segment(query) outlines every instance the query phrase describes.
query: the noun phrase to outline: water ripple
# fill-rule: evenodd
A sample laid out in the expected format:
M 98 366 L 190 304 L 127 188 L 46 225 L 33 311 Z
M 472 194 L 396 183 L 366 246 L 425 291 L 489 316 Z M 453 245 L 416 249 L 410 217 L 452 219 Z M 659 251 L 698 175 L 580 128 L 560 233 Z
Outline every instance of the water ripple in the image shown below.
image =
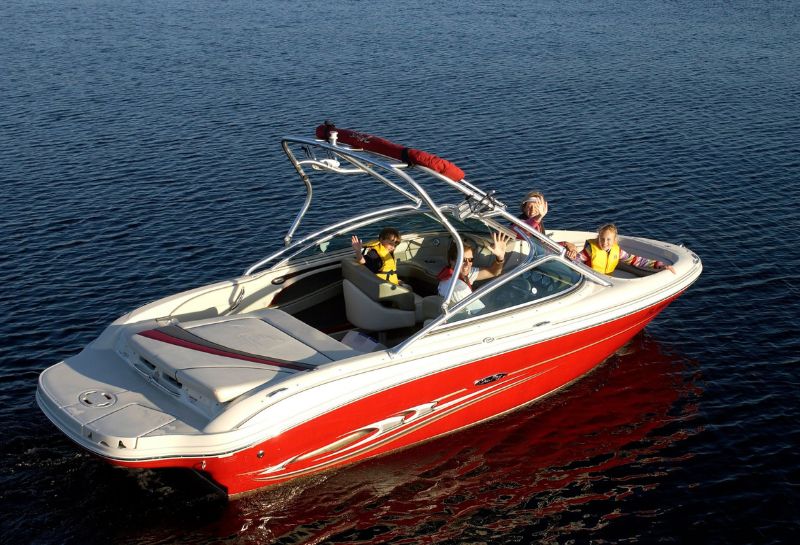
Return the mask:
M 0 416 L 8 439 L 0 447 L 3 529 L 10 542 L 90 543 L 111 538 L 125 543 L 322 542 L 401 543 L 635 542 L 780 543 L 800 532 L 797 442 L 798 386 L 796 202 L 800 202 L 800 67 L 796 61 L 798 13 L 791 1 L 671 4 L 653 2 L 425 3 L 319 3 L 187 2 L 87 3 L 9 0 L 0 7 L 3 111 L 0 117 L 0 246 L 0 302 L 7 318 L 0 324 Z M 543 189 L 551 203 L 547 226 L 590 230 L 611 220 L 625 233 L 684 243 L 703 258 L 705 272 L 694 287 L 653 322 L 632 349 L 568 391 L 509 417 L 425 446 L 225 505 L 180 474 L 117 472 L 76 451 L 37 410 L 32 396 L 38 371 L 86 346 L 114 318 L 157 297 L 232 276 L 276 248 L 302 198 L 302 187 L 278 146 L 283 134 L 308 135 L 324 118 L 451 158 L 513 209 L 526 190 Z M 362 186 L 322 186 L 304 229 L 327 221 L 333 210 L 356 210 Z

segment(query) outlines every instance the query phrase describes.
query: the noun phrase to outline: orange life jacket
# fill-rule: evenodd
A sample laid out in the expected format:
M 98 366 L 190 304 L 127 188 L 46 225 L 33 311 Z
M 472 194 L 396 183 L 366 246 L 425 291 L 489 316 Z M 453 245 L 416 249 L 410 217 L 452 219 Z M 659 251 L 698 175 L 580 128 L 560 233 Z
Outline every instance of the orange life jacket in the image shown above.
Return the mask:
M 376 242 L 371 242 L 363 246 L 365 254 L 373 248 L 381 259 L 382 263 L 381 267 L 376 274 L 378 277 L 391 283 L 397 285 L 399 284 L 399 279 L 397 276 L 397 265 L 394 257 L 390 251 L 378 241 Z
M 585 241 L 590 249 L 590 264 L 592 269 L 603 274 L 611 274 L 616 268 L 619 261 L 620 249 L 619 245 L 615 243 L 608 252 L 599 247 L 594 239 Z

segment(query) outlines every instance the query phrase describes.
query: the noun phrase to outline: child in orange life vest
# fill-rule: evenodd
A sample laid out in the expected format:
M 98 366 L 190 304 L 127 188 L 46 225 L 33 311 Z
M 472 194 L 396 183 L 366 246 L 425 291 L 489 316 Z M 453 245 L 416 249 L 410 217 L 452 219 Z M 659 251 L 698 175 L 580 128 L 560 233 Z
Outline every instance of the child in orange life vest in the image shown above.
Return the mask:
M 397 267 L 393 252 L 401 240 L 400 231 L 391 227 L 387 227 L 381 230 L 378 242 L 363 244 L 356 235 L 352 236 L 351 243 L 357 261 L 364 265 L 381 279 L 396 285 L 402 284 L 397 276 Z
M 666 269 L 676 274 L 673 267 L 660 261 L 648 259 L 631 254 L 620 248 L 617 242 L 618 230 L 614 224 L 606 224 L 599 229 L 598 236 L 594 239 L 587 240 L 583 250 L 578 254 L 578 258 L 597 272 L 610 275 L 616 268 L 619 261 L 645 270 L 659 270 Z

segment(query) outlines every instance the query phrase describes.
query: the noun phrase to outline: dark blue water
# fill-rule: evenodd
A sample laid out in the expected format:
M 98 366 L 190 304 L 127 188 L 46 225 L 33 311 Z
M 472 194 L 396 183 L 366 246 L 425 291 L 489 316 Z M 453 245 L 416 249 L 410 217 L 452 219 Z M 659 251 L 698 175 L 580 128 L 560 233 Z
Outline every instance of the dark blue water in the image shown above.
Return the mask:
M 0 517 L 4 543 L 685 543 L 793 543 L 800 534 L 800 384 L 798 208 L 800 197 L 800 5 L 792 1 L 662 2 L 650 1 L 340 2 L 5 0 L 0 6 L 0 324 Z M 445 156 L 463 167 L 470 179 L 514 204 L 525 190 L 544 189 L 551 203 L 548 227 L 591 229 L 612 220 L 626 233 L 684 243 L 704 258 L 704 276 L 620 354 L 567 391 L 501 419 L 414 449 L 227 503 L 190 477 L 169 472 L 130 473 L 108 467 L 74 448 L 40 413 L 33 400 L 37 373 L 90 342 L 112 319 L 155 298 L 236 274 L 277 247 L 301 200 L 301 186 L 278 146 L 284 134 L 310 135 L 325 118 Z M 322 200 L 312 223 L 359 198 L 346 188 Z

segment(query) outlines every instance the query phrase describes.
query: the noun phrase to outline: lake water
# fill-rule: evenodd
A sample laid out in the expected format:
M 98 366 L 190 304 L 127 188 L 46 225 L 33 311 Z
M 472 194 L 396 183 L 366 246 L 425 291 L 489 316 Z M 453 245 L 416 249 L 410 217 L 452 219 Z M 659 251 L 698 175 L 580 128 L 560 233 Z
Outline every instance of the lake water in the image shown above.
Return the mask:
M 0 519 L 6 543 L 283 543 L 791 543 L 800 535 L 800 377 L 798 209 L 800 193 L 800 5 L 791 1 L 499 1 L 213 1 L 5 0 L 0 6 L 0 298 L 4 318 L 0 324 Z M 237 274 L 278 246 L 301 201 L 301 185 L 279 147 L 283 134 L 309 135 L 325 119 L 447 157 L 513 207 L 527 190 L 543 189 L 551 202 L 548 227 L 593 230 L 600 222 L 615 221 L 624 233 L 684 243 L 703 258 L 705 270 L 698 282 L 619 354 L 567 391 L 500 419 L 413 449 L 230 502 L 221 501 L 193 478 L 169 472 L 130 473 L 113 469 L 80 451 L 50 424 L 33 401 L 37 376 L 44 368 L 80 350 L 116 317 L 155 298 Z M 361 197 L 343 188 L 338 199 L 322 200 L 317 219 Z

